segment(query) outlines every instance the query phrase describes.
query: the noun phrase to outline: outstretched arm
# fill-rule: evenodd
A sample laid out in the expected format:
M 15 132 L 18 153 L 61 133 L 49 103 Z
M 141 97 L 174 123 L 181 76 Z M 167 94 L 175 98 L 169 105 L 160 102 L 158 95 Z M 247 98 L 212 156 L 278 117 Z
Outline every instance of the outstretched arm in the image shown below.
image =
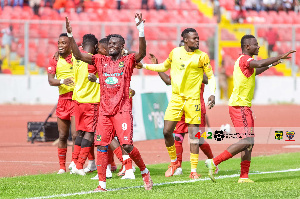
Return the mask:
M 66 17 L 66 27 L 69 39 L 70 39 L 70 43 L 72 51 L 73 54 L 76 60 L 80 60 L 89 64 L 93 64 L 93 59 L 91 54 L 85 53 L 81 53 L 73 37 L 72 32 L 72 28 L 68 19 L 68 17 Z
M 293 50 L 292 50 L 284 54 L 280 55 L 276 57 L 273 57 L 261 60 L 252 60 L 250 63 L 250 67 L 253 68 L 262 68 L 267 66 L 271 66 L 270 65 L 279 61 L 282 59 L 288 59 L 292 57 L 289 57 L 289 55 L 297 51 Z
M 276 62 L 275 61 L 272 65 L 260 68 L 257 68 L 256 70 L 256 74 L 254 75 L 259 75 L 271 67 L 274 66 L 278 65 L 278 64 L 282 62 L 280 61 Z
M 135 55 L 136 61 L 137 63 L 141 61 L 146 55 L 146 42 L 144 34 L 144 26 L 145 20 L 143 20 L 141 12 L 140 14 L 136 13 L 135 16 L 135 20 L 137 28 L 139 32 L 139 53 L 138 51 Z
M 171 85 L 171 80 L 169 76 L 163 72 L 158 72 L 158 73 L 160 77 L 165 83 L 167 85 Z M 156 57 L 152 54 L 150 54 L 150 60 L 152 63 L 153 64 L 158 64 L 158 61 Z

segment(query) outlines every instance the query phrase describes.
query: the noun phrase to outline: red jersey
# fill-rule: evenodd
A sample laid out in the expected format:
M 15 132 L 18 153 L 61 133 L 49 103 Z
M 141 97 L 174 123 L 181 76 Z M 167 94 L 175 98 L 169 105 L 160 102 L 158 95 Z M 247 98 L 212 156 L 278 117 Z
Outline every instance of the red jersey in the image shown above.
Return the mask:
M 98 54 L 93 56 L 94 67 L 97 71 L 99 76 L 100 90 L 100 105 L 99 110 L 101 114 L 106 115 L 114 115 L 119 112 L 128 111 L 132 111 L 132 105 L 131 100 L 129 97 L 129 90 L 131 78 L 136 61 L 135 58 L 135 54 L 131 54 L 124 56 L 117 60 L 113 61 L 110 56 L 106 56 Z M 91 67 L 88 72 L 92 72 Z

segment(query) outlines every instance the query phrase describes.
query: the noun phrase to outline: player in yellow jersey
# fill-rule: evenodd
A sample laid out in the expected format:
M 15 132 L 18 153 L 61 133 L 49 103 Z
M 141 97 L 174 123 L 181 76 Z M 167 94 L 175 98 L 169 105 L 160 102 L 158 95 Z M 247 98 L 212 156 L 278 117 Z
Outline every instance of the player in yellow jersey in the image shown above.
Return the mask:
M 75 116 L 76 130 L 78 134 L 75 141 L 74 152 L 73 154 L 75 162 L 72 162 L 70 166 L 72 170 L 71 172 L 81 175 L 85 175 L 83 168 L 83 166 L 87 158 L 87 157 L 93 146 L 94 133 L 96 128 L 100 98 L 100 85 L 94 82 L 90 82 L 88 79 L 89 72 L 88 71 L 88 63 L 78 60 L 73 57 L 73 63 L 75 74 L 74 80 L 75 82 L 75 86 L 72 99 L 74 100 L 75 104 L 74 110 L 75 112 Z M 82 47 L 81 52 L 95 54 L 98 41 L 94 34 L 85 34 L 83 37 Z M 96 166 L 94 162 L 94 165 L 89 165 L 91 166 L 90 170 L 96 170 Z
M 236 143 L 229 146 L 226 150 L 216 157 L 212 159 L 208 159 L 205 163 L 209 170 L 208 175 L 214 183 L 215 179 L 213 175 L 217 165 L 239 153 L 241 153 L 241 174 L 238 183 L 253 183 L 253 181 L 248 178 L 249 168 L 250 168 L 251 154 L 254 144 L 254 122 L 252 114 L 251 106 L 255 85 L 255 76 L 260 74 L 271 67 L 276 65 L 281 62 L 280 59 L 288 59 L 290 54 L 296 51 L 289 51 L 289 52 L 279 56 L 261 60 L 254 60 L 253 56 L 258 54 L 260 48 L 256 39 L 253 35 L 244 35 L 241 40 L 242 55 L 236 60 L 234 67 L 233 76 L 234 86 L 232 94 L 229 100 L 229 112 L 231 119 L 236 131 L 237 136 L 240 140 Z
M 58 127 L 59 134 L 58 151 L 58 155 L 60 167 L 58 174 L 66 173 L 66 167 L 65 165 L 66 161 L 67 145 L 67 141 L 69 134 L 70 125 L 71 125 L 71 129 L 73 141 L 76 133 L 75 129 L 74 106 L 73 102 L 72 97 L 74 86 L 74 80 L 73 82 L 74 74 L 74 70 L 72 62 L 72 57 L 69 38 L 65 32 L 59 36 L 58 45 L 58 49 L 59 57 L 57 61 L 54 57 L 50 60 L 50 65 L 48 68 L 48 81 L 51 86 L 58 86 L 59 90 L 59 97 L 56 111 Z
M 199 37 L 197 31 L 192 28 L 188 28 L 183 31 L 181 35 L 183 38 L 184 46 L 173 49 L 169 55 L 168 59 L 163 64 L 144 64 L 143 67 L 149 70 L 160 72 L 164 72 L 171 68 L 171 75 L 172 95 L 169 104 L 165 113 L 163 135 L 164 133 L 165 143 L 171 160 L 171 164 L 165 174 L 166 178 L 172 176 L 176 170 L 180 165 L 177 160 L 173 134 L 177 122 L 181 120 L 181 116 L 185 111 L 185 121 L 188 125 L 188 131 L 190 140 L 191 162 L 192 172 L 196 172 L 198 162 L 199 150 L 199 145 L 204 144 L 204 139 L 202 136 L 199 140 L 196 135 L 199 130 L 199 125 L 201 122 L 201 110 L 200 93 L 203 76 L 204 71 L 208 78 L 209 87 L 212 95 L 208 99 L 209 103 L 208 104 L 209 108 L 213 107 L 215 103 L 215 91 L 216 85 L 214 75 L 211 67 L 209 58 L 207 54 L 199 50 Z

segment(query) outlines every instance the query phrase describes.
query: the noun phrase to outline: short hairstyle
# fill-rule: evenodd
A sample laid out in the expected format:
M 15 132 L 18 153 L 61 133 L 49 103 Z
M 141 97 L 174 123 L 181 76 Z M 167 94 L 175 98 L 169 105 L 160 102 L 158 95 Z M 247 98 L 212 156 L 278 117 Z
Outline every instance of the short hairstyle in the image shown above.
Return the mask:
M 101 44 L 107 44 L 108 43 L 108 39 L 106 37 L 99 40 L 100 45 Z
M 245 44 L 245 40 L 253 38 L 255 38 L 255 36 L 251 35 L 244 35 L 241 39 L 241 46 L 242 50 L 244 47 L 243 47 Z
M 186 38 L 186 35 L 191 32 L 198 32 L 193 28 L 187 28 L 184 30 L 183 31 L 181 34 L 181 37 Z
M 68 37 L 67 33 L 61 33 L 59 37 Z
M 125 44 L 125 40 L 121 35 L 117 34 L 111 34 L 107 36 L 107 40 L 109 41 L 112 37 L 116 37 L 120 39 L 121 39 L 122 44 Z
M 98 43 L 98 39 L 94 36 L 96 35 L 90 34 L 85 34 L 83 37 L 83 41 L 82 43 L 83 45 L 90 44 L 94 46 Z

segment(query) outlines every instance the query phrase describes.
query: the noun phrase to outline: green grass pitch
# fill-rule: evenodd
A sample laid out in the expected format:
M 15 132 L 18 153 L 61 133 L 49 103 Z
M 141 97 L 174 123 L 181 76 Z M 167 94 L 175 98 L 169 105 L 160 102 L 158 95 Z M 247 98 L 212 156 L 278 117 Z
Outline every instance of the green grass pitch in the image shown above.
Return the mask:
M 182 163 L 184 175 L 179 176 L 175 176 L 168 178 L 164 177 L 164 172 L 166 171 L 168 164 L 148 165 L 154 183 L 156 184 L 151 191 L 145 191 L 143 187 L 139 188 L 143 183 L 139 170 L 135 172 L 136 176 L 136 180 L 122 180 L 114 172 L 113 178 L 107 180 L 107 189 L 120 189 L 115 191 L 92 193 L 87 193 L 80 195 L 63 196 L 60 194 L 68 194 L 91 191 L 97 187 L 99 181 L 89 179 L 97 174 L 95 173 L 90 173 L 85 176 L 71 175 L 67 173 L 60 175 L 54 173 L 38 175 L 4 178 L 0 178 L 0 198 L 13 198 L 48 197 L 56 195 L 56 198 L 154 198 L 300 198 L 300 171 L 295 171 L 278 173 L 258 174 L 259 172 L 276 171 L 300 168 L 300 153 L 290 153 L 268 156 L 256 157 L 252 158 L 250 170 L 250 178 L 256 182 L 252 184 L 237 184 L 238 177 L 232 177 L 231 175 L 240 173 L 240 158 L 231 159 L 219 165 L 220 171 L 216 177 L 220 176 L 229 175 L 229 178 L 217 179 L 217 184 L 208 180 L 185 183 L 156 185 L 160 183 L 179 181 L 189 181 L 190 163 L 186 162 Z M 207 178 L 207 170 L 203 161 L 199 161 L 197 172 L 201 174 L 203 178 Z

